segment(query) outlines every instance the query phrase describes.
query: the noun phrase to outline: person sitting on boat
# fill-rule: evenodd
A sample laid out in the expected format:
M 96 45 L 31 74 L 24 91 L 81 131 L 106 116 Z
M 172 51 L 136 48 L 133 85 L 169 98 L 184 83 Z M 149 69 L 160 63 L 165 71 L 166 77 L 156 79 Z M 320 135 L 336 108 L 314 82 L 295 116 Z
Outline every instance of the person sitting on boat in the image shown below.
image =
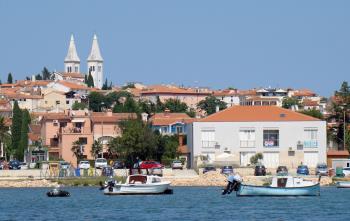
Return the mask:
M 229 194 L 234 190 L 236 191 L 238 190 L 238 186 L 242 181 L 242 179 L 239 173 L 231 173 L 228 177 L 227 179 L 228 183 L 226 188 L 222 193 L 224 196 L 226 193 Z

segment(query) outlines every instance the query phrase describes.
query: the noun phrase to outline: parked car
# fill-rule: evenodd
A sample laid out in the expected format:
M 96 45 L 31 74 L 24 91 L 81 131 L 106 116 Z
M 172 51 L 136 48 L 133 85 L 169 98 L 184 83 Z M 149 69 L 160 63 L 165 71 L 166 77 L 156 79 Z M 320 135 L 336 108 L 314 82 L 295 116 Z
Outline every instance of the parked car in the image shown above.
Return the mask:
M 216 171 L 216 168 L 213 166 L 205 166 L 203 169 L 203 174 L 204 174 L 210 171 Z
M 163 172 L 162 168 L 154 168 L 150 169 L 150 174 L 156 175 L 159 176 L 163 176 Z
M 60 161 L 59 164 L 60 169 L 65 169 L 66 170 L 70 168 L 70 164 L 69 163 L 64 161 Z
M 343 171 L 344 176 L 350 176 L 350 167 L 345 167 L 344 166 Z
M 231 166 L 223 166 L 221 169 L 221 174 L 225 174 L 228 175 L 233 173 L 233 167 Z
M 102 169 L 102 176 L 113 176 L 114 174 L 113 168 L 110 166 L 104 166 Z
M 254 176 L 266 176 L 266 169 L 264 165 L 257 165 L 256 167 L 255 165 Z
M 309 170 L 307 166 L 308 165 L 299 165 L 297 169 L 297 174 L 305 175 L 309 175 Z
M 95 168 L 100 169 L 104 168 L 102 167 L 106 167 L 108 166 L 107 161 L 105 158 L 97 158 L 95 161 Z
M 147 169 L 160 168 L 164 168 L 164 166 L 158 162 L 154 161 L 142 161 L 139 165 L 140 169 Z
M 90 167 L 90 162 L 88 161 L 80 161 L 78 167 L 81 169 L 89 169 Z
M 16 170 L 22 169 L 21 168 L 21 163 L 17 160 L 11 160 L 9 163 L 9 169 Z
M 118 160 L 119 161 L 115 161 L 112 166 L 114 170 L 115 169 L 121 169 L 125 168 L 125 166 L 123 162 Z
M 278 166 L 277 171 L 276 169 L 276 174 L 280 176 L 284 176 L 288 175 L 288 170 L 286 166 Z
M 172 169 L 181 169 L 182 171 L 183 167 L 182 162 L 179 160 L 174 160 L 171 165 Z
M 326 164 L 324 163 L 320 163 L 322 164 L 317 164 L 315 171 L 316 175 L 327 176 L 328 176 L 328 169 Z

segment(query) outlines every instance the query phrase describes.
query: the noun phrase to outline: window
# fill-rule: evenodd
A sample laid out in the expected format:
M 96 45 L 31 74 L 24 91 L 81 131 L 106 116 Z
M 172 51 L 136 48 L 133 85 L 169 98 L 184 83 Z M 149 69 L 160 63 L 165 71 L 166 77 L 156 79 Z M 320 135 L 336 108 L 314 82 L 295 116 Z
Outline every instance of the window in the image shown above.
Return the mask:
M 78 69 L 78 67 L 75 67 L 75 72 L 79 72 Z
M 317 136 L 317 134 L 318 130 L 314 128 L 308 128 L 304 129 L 304 147 L 307 148 L 314 148 L 318 147 Z
M 68 101 L 67 99 L 66 104 L 69 104 L 69 100 Z
M 205 148 L 214 148 L 216 143 L 215 138 L 215 131 L 213 130 L 202 130 L 201 133 L 202 147 Z
M 79 141 L 82 145 L 86 145 L 87 143 L 87 138 L 85 137 L 81 137 L 80 136 Z
M 161 129 L 161 133 L 168 133 L 168 127 L 166 126 L 162 126 Z
M 102 67 L 100 66 L 98 66 L 98 72 L 101 72 L 102 71 Z
M 59 105 L 60 103 L 60 101 L 56 101 L 56 105 Z
M 176 126 L 176 133 L 179 134 L 183 133 L 183 126 Z
M 255 147 L 255 130 L 253 129 L 243 129 L 239 131 L 240 143 L 240 147 Z
M 263 146 L 266 147 L 278 147 L 279 145 L 279 130 L 264 130 L 263 133 Z

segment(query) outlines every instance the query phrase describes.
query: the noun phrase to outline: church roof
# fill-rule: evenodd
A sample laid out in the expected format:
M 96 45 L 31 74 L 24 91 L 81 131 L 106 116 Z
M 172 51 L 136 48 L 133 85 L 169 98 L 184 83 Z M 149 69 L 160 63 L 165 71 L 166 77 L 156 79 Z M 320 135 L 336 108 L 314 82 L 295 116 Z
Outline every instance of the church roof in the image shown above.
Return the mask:
M 87 59 L 87 61 L 101 61 L 102 63 L 103 59 L 101 55 L 98 42 L 96 34 L 94 34 L 91 50 L 89 55 Z
M 69 46 L 67 54 L 64 61 L 67 62 L 80 62 L 80 60 L 78 56 L 75 44 L 73 35 L 71 35 L 70 43 Z

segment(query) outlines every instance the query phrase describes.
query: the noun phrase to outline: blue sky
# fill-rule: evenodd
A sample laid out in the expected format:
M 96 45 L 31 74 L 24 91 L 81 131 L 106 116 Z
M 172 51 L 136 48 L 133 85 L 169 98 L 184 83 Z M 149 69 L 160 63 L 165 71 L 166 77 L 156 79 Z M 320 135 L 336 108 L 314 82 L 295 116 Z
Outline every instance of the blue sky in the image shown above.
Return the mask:
M 143 82 L 147 84 L 162 83 L 171 83 L 218 88 L 232 86 L 243 89 L 263 86 L 280 87 L 309 88 L 324 96 L 329 96 L 339 87 L 343 80 L 349 81 L 350 65 L 350 1 L 295 0 L 291 1 L 231 0 L 210 1 L 202 0 L 180 0 L 172 1 L 160 0 L 106 1 L 68 0 L 53 1 L 41 0 L 26 1 L 10 0 L 0 0 L 0 71 L 2 82 L 6 80 L 8 72 L 12 72 L 16 80 L 37 73 L 45 66 L 50 70 L 63 70 L 63 60 L 66 54 L 71 32 L 75 37 L 78 53 L 81 60 L 81 71 L 86 72 L 86 62 L 94 32 L 98 35 L 101 51 L 105 61 L 105 77 L 119 85 L 131 81 Z

